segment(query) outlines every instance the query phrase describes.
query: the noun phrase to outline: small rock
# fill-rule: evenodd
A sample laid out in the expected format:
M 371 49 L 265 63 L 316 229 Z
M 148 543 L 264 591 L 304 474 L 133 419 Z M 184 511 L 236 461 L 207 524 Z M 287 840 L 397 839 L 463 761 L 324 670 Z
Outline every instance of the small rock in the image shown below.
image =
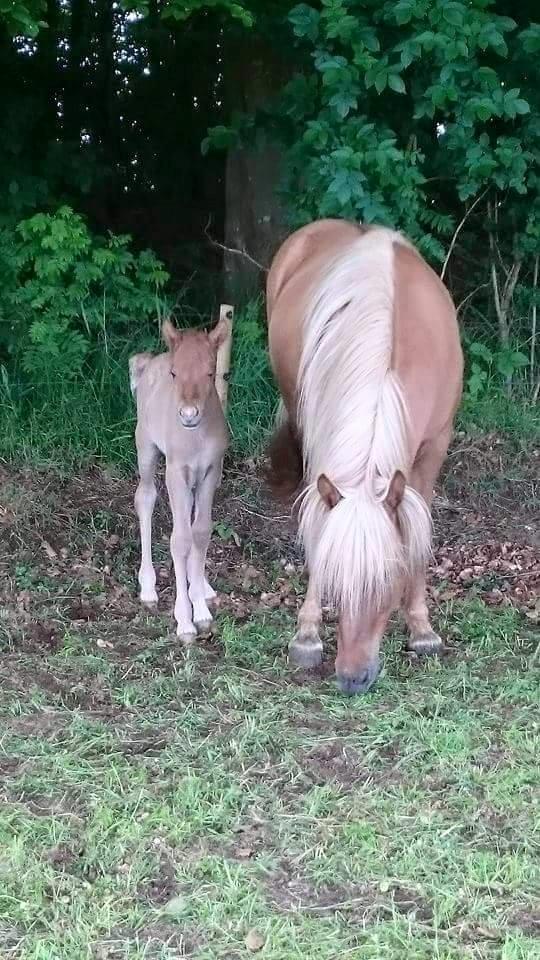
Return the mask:
M 248 950 L 253 953 L 258 952 L 264 947 L 265 939 L 259 932 L 253 929 L 248 932 L 245 940 L 245 944 Z

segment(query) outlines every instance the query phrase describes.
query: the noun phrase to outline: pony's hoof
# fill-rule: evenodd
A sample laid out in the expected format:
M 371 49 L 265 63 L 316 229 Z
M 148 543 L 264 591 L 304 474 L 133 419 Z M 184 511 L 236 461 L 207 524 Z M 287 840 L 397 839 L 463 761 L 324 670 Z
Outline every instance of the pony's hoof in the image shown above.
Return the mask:
M 444 648 L 443 640 L 433 631 L 428 632 L 409 637 L 407 643 L 407 650 L 414 653 L 418 656 L 433 656 L 441 653 Z
M 336 678 L 338 687 L 341 692 L 349 696 L 367 693 L 375 682 L 379 674 L 379 662 L 377 661 L 353 675 L 342 673 L 337 673 Z
M 181 643 L 183 645 L 187 647 L 191 646 L 194 644 L 197 634 L 195 629 L 191 630 L 186 630 L 179 627 L 177 630 L 177 636 Z
M 313 633 L 297 633 L 289 645 L 288 656 L 289 661 L 292 665 L 306 669 L 314 669 L 321 665 L 323 657 L 323 647 L 322 642 L 315 630 Z
M 197 630 L 197 635 L 204 637 L 208 637 L 212 634 L 213 630 L 214 622 L 211 618 L 199 621 L 195 621 L 195 625 Z

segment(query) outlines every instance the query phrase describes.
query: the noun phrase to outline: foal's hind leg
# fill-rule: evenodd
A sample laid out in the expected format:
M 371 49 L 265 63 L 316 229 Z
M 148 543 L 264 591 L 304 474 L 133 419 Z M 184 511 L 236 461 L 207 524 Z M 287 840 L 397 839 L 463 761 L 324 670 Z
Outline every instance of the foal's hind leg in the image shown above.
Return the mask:
M 155 473 L 158 451 L 154 445 L 137 431 L 136 438 L 140 479 L 135 496 L 135 508 L 139 518 L 141 547 L 141 562 L 138 577 L 140 588 L 140 599 L 142 603 L 154 607 L 158 601 L 158 596 L 155 588 L 156 584 L 156 576 L 152 561 L 152 517 L 156 498 Z
M 298 613 L 297 630 L 289 646 L 289 660 L 298 666 L 310 669 L 318 666 L 322 663 L 323 647 L 319 631 L 322 618 L 322 613 L 319 595 L 315 587 L 314 581 L 310 576 L 305 600 Z
M 176 582 L 176 595 L 174 613 L 177 625 L 177 635 L 184 644 L 189 645 L 194 641 L 196 634 L 193 618 L 192 606 L 188 595 L 187 564 L 192 542 L 191 523 L 192 504 L 193 500 L 189 474 L 182 465 L 167 462 L 166 471 L 166 482 L 173 520 L 173 526 L 170 543 Z
M 220 469 L 213 465 L 196 488 L 194 504 L 194 517 L 192 525 L 192 544 L 188 559 L 187 572 L 189 587 L 189 595 L 193 608 L 193 620 L 200 634 L 208 633 L 212 624 L 212 615 L 207 605 L 207 600 L 215 596 L 204 575 L 206 556 L 211 534 L 211 513 L 215 490 L 220 478 Z
M 406 648 L 420 655 L 429 655 L 439 653 L 443 647 L 443 641 L 435 632 L 431 625 L 426 600 L 426 572 L 422 570 L 408 580 L 405 587 L 403 602 L 403 610 L 410 633 Z M 414 464 L 411 477 L 412 486 L 420 493 L 430 509 L 433 498 L 433 488 L 446 454 L 451 434 L 449 430 L 445 430 L 435 441 L 431 441 L 423 450 L 419 459 Z

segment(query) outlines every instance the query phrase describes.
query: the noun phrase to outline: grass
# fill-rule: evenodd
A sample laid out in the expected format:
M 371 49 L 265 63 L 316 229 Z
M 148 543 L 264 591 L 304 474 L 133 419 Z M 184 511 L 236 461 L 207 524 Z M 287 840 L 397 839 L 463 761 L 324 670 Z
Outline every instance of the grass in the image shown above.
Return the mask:
M 524 400 L 519 400 L 514 397 L 507 398 L 500 390 L 495 389 L 484 396 L 473 400 L 466 395 L 458 415 L 457 426 L 469 433 L 497 433 L 511 440 L 518 451 L 526 449 L 529 444 L 538 442 L 540 435 L 540 421 L 537 404 Z
M 445 610 L 445 625 L 461 637 L 453 660 L 414 668 L 399 655 L 397 635 L 387 648 L 385 673 L 373 695 L 348 702 L 337 694 L 332 681 L 294 684 L 282 657 L 283 641 L 293 624 L 276 617 L 242 626 L 222 621 L 220 644 L 183 655 L 167 634 L 168 623 L 140 617 L 117 630 L 114 644 L 100 647 L 101 622 L 82 631 L 66 627 L 58 649 L 39 658 L 10 649 L 2 658 L 2 764 L 0 955 L 28 960 L 79 960 L 83 957 L 247 957 L 246 936 L 254 929 L 265 942 L 260 954 L 269 960 L 301 958 L 492 958 L 527 960 L 540 956 L 534 923 L 540 879 L 535 793 L 540 783 L 538 768 L 537 678 L 531 670 L 532 644 L 521 638 L 515 614 L 492 614 L 478 603 Z
M 22 482 L 4 478 L 0 552 L 2 603 L 0 609 L 0 958 L 22 960 L 174 960 L 242 960 L 253 953 L 267 960 L 533 960 L 540 957 L 538 922 L 540 887 L 538 808 L 538 657 L 530 626 L 513 607 L 491 610 L 478 599 L 441 604 L 436 618 L 449 643 L 449 656 L 423 664 L 404 657 L 399 624 L 385 643 L 383 674 L 371 695 L 349 700 L 338 694 L 332 677 L 297 676 L 288 668 L 283 651 L 293 628 L 294 606 L 235 618 L 232 602 L 221 614 L 216 638 L 184 653 L 171 635 L 169 611 L 150 616 L 139 609 L 133 594 L 136 553 L 128 491 L 113 476 L 90 484 L 83 476 L 64 489 L 56 474 L 32 474 Z M 167 558 L 157 526 L 158 562 Z M 269 563 L 264 584 L 274 590 Z M 224 581 L 227 598 L 237 589 Z
M 171 636 L 169 615 L 147 616 L 134 601 L 136 554 L 131 495 L 121 473 L 133 464 L 133 407 L 127 384 L 127 356 L 148 345 L 138 340 L 100 354 L 87 381 L 44 384 L 25 393 L 21 380 L 5 377 L 0 392 L 0 456 L 31 465 L 29 472 L 3 475 L 0 526 L 0 960 L 178 960 L 239 960 L 254 954 L 270 960 L 539 960 L 540 883 L 538 809 L 538 650 L 529 623 L 513 608 L 489 609 L 477 598 L 440 605 L 436 619 L 451 648 L 447 658 L 423 664 L 405 658 L 398 625 L 386 643 L 383 674 L 372 694 L 348 701 L 338 694 L 331 676 L 309 678 L 290 672 L 283 653 L 294 626 L 294 595 L 289 609 L 234 607 L 242 559 L 266 569 L 253 594 L 275 589 L 274 572 L 253 532 L 240 530 L 244 553 L 237 552 L 227 524 L 237 524 L 231 501 L 212 550 L 223 553 L 219 585 L 229 601 L 220 617 L 217 638 L 185 653 Z M 229 409 L 233 453 L 252 455 L 261 448 L 276 404 L 256 305 L 237 315 Z M 522 450 L 538 435 L 534 411 L 487 402 L 461 411 L 461 427 L 472 433 L 502 426 Z M 241 496 L 231 497 L 252 518 L 266 520 L 244 474 Z M 489 484 L 499 471 L 499 453 L 480 447 L 480 476 Z M 93 481 L 75 467 L 98 460 L 117 465 Z M 156 533 L 156 562 L 167 565 L 167 543 Z M 468 440 L 462 457 L 471 468 L 471 484 L 479 482 Z M 463 478 L 464 467 L 454 459 L 450 470 Z

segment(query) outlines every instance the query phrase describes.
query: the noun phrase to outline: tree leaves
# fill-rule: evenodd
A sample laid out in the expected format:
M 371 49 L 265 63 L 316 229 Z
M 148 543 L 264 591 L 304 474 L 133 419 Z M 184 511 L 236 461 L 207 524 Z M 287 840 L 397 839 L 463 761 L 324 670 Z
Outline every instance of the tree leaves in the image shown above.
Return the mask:
M 133 323 L 155 315 L 157 293 L 163 289 L 169 277 L 162 265 L 149 250 L 136 255 L 130 248 L 130 237 L 112 236 L 106 240 L 92 236 L 83 220 L 66 205 L 53 214 L 40 213 L 21 222 L 15 227 L 5 224 L 0 231 L 0 266 L 4 280 L 0 295 L 0 315 L 10 316 L 9 330 L 3 329 L 0 344 L 20 359 L 24 369 L 38 379 L 54 376 L 69 378 L 79 373 L 89 351 L 95 347 L 107 324 L 111 332 L 125 332 Z

